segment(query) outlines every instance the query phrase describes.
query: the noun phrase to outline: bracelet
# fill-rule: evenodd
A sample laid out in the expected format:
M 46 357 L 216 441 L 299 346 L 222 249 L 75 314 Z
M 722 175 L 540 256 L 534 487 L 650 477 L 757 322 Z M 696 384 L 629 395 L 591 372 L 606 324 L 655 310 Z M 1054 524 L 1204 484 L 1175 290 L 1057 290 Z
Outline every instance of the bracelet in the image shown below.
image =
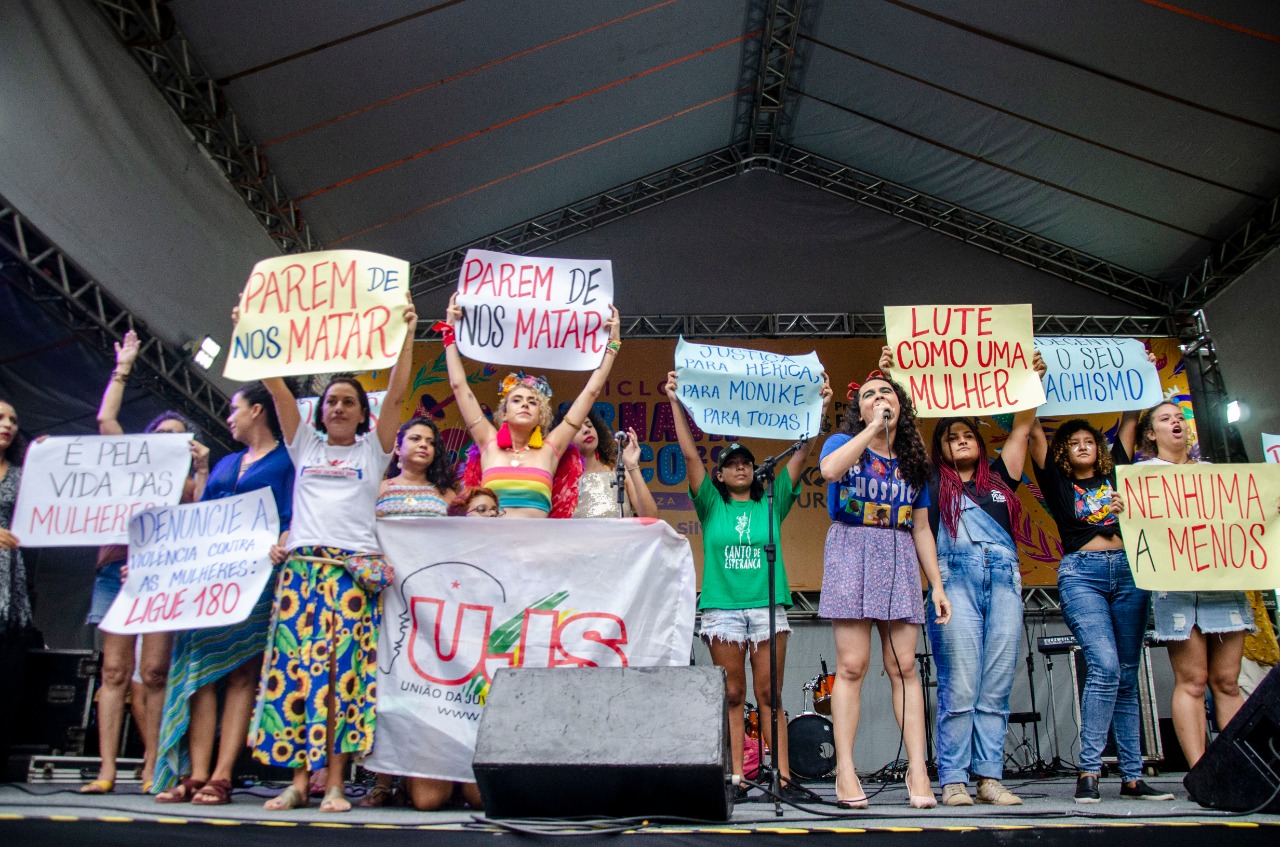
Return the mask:
M 570 419 L 566 415 L 563 419 L 563 422 L 570 424 L 576 431 L 582 428 L 582 424 L 575 423 Z
M 464 422 L 467 430 L 469 430 L 484 419 L 482 414 L 482 418 L 476 420 L 469 423 Z
M 453 346 L 456 342 L 456 337 L 455 328 L 451 326 L 443 321 L 438 321 L 432 326 L 432 330 L 441 332 L 442 336 L 442 340 L 445 347 Z
M 629 472 L 631 471 L 635 471 L 639 470 L 639 466 L 635 466 L 629 466 L 631 467 L 624 466 L 625 470 Z
M 621 347 L 621 341 L 616 341 L 610 340 L 606 345 L 606 349 L 614 352 L 615 353 L 619 352 Z

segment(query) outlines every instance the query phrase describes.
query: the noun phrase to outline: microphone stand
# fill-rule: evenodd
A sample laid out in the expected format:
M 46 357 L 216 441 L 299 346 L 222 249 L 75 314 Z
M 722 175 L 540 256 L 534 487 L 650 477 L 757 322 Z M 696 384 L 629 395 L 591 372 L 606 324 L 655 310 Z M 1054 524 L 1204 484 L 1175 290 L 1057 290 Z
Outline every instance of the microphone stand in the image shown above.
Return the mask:
M 625 497 L 625 473 L 622 449 L 627 440 L 626 433 L 619 432 L 614 435 L 616 443 L 616 460 L 612 484 L 616 489 L 616 493 L 619 519 L 625 517 L 624 501 Z
M 776 466 L 804 446 L 808 439 L 800 439 L 780 454 L 766 459 L 754 471 L 754 478 L 764 483 L 767 499 L 768 539 L 765 549 L 769 590 L 769 617 L 770 701 L 770 730 L 771 734 L 770 753 L 771 768 L 770 789 L 777 817 L 783 817 L 782 802 L 780 798 L 781 786 L 778 762 L 778 746 L 779 687 L 777 673 L 776 614 L 776 548 L 774 528 L 774 487 Z

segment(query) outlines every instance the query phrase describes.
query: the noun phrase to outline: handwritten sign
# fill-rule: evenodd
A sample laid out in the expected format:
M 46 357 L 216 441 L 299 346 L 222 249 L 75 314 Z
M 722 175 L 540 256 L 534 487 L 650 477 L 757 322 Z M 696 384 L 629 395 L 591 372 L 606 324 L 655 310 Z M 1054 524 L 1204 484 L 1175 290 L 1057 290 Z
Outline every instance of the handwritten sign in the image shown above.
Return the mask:
M 268 552 L 280 535 L 275 501 L 269 487 L 239 495 L 184 505 L 148 509 L 134 516 L 129 525 L 128 576 L 99 628 L 119 635 L 194 629 L 238 623 L 248 617 L 273 572 Z
M 1148 409 L 1164 400 L 1159 374 L 1154 364 L 1148 360 L 1145 346 L 1138 339 L 1089 337 L 1037 337 L 1034 341 L 1048 367 L 1043 383 L 1046 400 L 1037 412 L 1043 416 L 1059 416 Z
M 1265 463 L 1280 463 L 1280 435 L 1276 435 L 1268 433 L 1261 433 Z
M 993 306 L 927 306 L 885 307 L 887 338 L 895 358 L 896 374 L 903 378 L 920 417 L 937 417 L 960 414 L 988 415 L 1038 407 L 1045 399 L 1043 388 L 1031 365 L 1034 356 L 1032 309 L 1030 304 Z
M 456 330 L 459 352 L 474 360 L 487 363 L 564 370 L 593 370 L 600 364 L 609 335 L 603 324 L 609 319 L 613 293 L 612 265 L 608 260 L 561 259 L 520 256 L 473 249 L 469 250 L 460 272 L 457 293 L 464 315 Z
M 797 357 L 750 349 L 690 343 L 680 338 L 674 353 L 680 400 L 689 410 L 696 425 L 706 433 L 792 440 L 810 437 L 820 432 L 822 419 L 821 394 L 823 368 L 815 352 Z
M 249 381 L 267 377 L 343 371 L 364 371 L 390 367 L 398 360 L 408 326 L 403 321 L 410 270 L 408 262 L 367 251 L 335 250 L 276 257 L 257 262 L 240 297 L 240 315 L 223 375 L 230 380 Z
M 1139 589 L 1170 591 L 1272 589 L 1280 586 L 1280 468 L 1268 464 L 1192 465 L 1154 465 L 1118 466 L 1117 481 L 1126 504 L 1121 520 L 1126 552 Z
M 317 404 L 321 398 L 314 396 L 297 398 L 296 402 L 301 419 L 304 423 L 313 424 Z M 369 429 L 372 430 L 376 427 L 378 418 L 380 414 L 383 401 L 386 395 L 386 390 L 372 391 L 367 392 L 370 410 Z M 320 433 L 321 437 L 326 438 L 325 434 Z
M 130 518 L 144 509 L 179 503 L 190 465 L 190 434 L 159 433 L 144 435 L 53 437 L 31 445 L 27 454 L 21 486 L 14 511 L 12 530 L 24 547 L 81 546 L 127 543 Z

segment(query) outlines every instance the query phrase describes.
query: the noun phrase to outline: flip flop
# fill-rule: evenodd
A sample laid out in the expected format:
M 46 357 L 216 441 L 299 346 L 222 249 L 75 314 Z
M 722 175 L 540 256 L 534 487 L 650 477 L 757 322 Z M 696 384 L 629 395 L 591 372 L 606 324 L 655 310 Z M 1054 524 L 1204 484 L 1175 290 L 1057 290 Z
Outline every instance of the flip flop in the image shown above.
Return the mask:
M 96 779 L 82 786 L 79 790 L 80 794 L 94 795 L 112 793 L 115 785 L 114 780 L 100 779 Z
M 305 808 L 310 804 L 308 798 L 291 784 L 275 797 L 265 801 L 263 808 L 270 811 L 286 811 L 294 809 Z

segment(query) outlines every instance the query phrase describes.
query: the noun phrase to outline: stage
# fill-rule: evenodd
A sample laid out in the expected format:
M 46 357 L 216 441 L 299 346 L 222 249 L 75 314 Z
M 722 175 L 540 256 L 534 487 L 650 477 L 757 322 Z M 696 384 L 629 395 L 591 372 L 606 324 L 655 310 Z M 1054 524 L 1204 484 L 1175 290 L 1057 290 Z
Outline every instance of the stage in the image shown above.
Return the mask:
M 751 835 L 753 843 L 796 835 L 854 835 L 895 839 L 893 843 L 945 847 L 945 842 L 1004 845 L 1017 841 L 1078 847 L 1082 838 L 1126 839 L 1126 847 L 1204 846 L 1205 839 L 1229 837 L 1233 846 L 1275 844 L 1280 834 L 1280 815 L 1239 815 L 1206 809 L 1188 800 L 1179 773 L 1148 778 L 1151 786 L 1174 793 L 1174 802 L 1120 800 L 1118 778 L 1104 779 L 1101 804 L 1079 806 L 1072 801 L 1073 778 L 1005 782 L 1024 799 L 1024 806 L 1001 809 L 979 806 L 916 811 L 907 807 L 904 786 L 865 784 L 872 804 L 866 811 L 842 812 L 827 804 L 804 810 L 786 806 L 782 818 L 775 817 L 772 804 L 753 802 L 736 805 L 731 821 L 724 823 L 671 822 L 646 825 L 631 820 L 616 828 L 601 820 L 599 831 L 585 832 L 579 824 L 576 840 L 598 841 L 623 832 L 688 844 Z M 147 847 L 180 841 L 185 847 L 265 844 L 370 845 L 411 837 L 421 843 L 457 844 L 491 838 L 514 827 L 531 825 L 527 822 L 477 820 L 469 810 L 423 813 L 404 808 L 356 809 L 346 814 L 319 813 L 314 798 L 311 809 L 275 814 L 263 811 L 260 803 L 276 791 L 262 787 L 236 790 L 231 805 L 210 808 L 160 804 L 133 789 L 96 797 L 80 795 L 67 787 L 0 784 L 0 832 L 13 844 L 93 844 L 97 847 Z M 834 786 L 828 781 L 808 784 L 819 797 L 831 802 Z M 551 838 L 570 823 L 542 821 L 539 834 Z

